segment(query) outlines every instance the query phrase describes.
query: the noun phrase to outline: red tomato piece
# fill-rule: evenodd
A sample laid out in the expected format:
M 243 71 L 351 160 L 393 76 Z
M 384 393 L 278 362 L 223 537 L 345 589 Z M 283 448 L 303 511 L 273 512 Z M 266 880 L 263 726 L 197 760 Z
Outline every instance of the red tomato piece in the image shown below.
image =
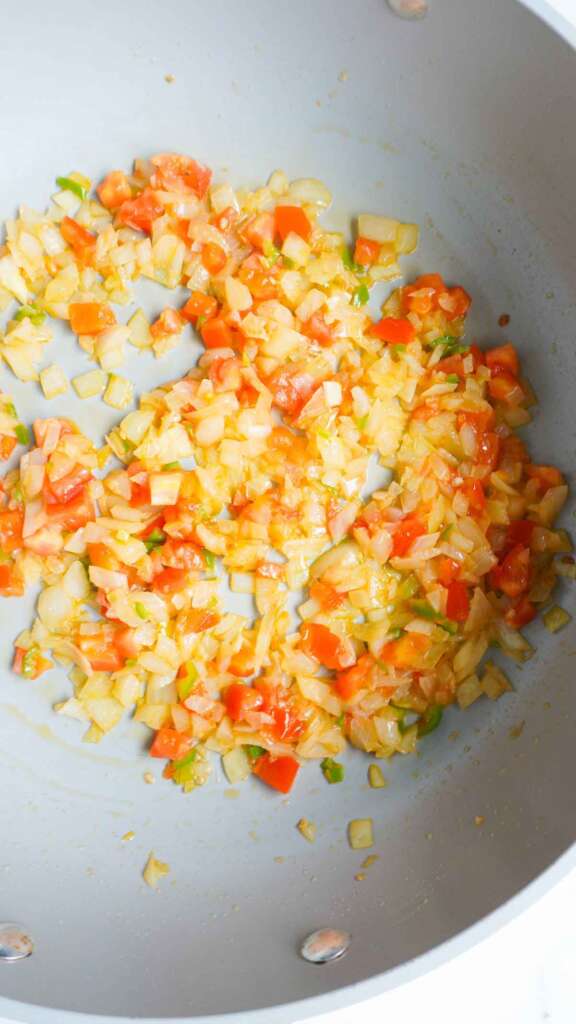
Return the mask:
M 164 206 L 152 189 L 146 188 L 135 198 L 124 201 L 118 208 L 117 213 L 118 223 L 150 234 L 154 221 L 163 215 L 165 211 Z
M 155 169 L 151 179 L 153 187 L 170 191 L 187 193 L 192 192 L 200 198 L 204 198 L 212 177 L 212 171 L 192 158 L 184 155 L 171 153 L 162 153 L 152 157 L 151 162 Z
M 374 664 L 374 660 L 370 654 L 364 654 L 359 659 L 357 663 L 346 671 L 339 672 L 335 678 L 334 687 L 339 696 L 345 701 L 351 700 L 361 688 L 367 685 L 369 674 Z
M 514 602 L 512 606 L 507 610 L 504 616 L 506 622 L 514 629 L 521 629 L 535 618 L 537 613 L 537 608 L 526 596 L 522 596 L 518 601 Z
M 511 598 L 517 598 L 529 588 L 531 577 L 530 549 L 519 544 L 510 550 L 498 566 L 491 570 L 489 577 L 491 586 L 496 590 L 500 590 Z
M 302 326 L 302 333 L 322 346 L 328 346 L 332 343 L 333 337 L 333 331 L 332 326 L 328 325 L 322 312 L 317 310 Z
M 446 556 L 442 556 L 438 561 L 437 573 L 437 577 L 439 581 L 443 586 L 447 587 L 457 578 L 460 573 L 460 565 L 454 560 Z
M 326 668 L 339 671 L 351 667 L 356 661 L 355 651 L 351 641 L 344 640 L 325 626 L 317 623 L 307 623 L 301 628 L 302 642 L 302 647 L 325 666 Z
M 152 589 L 156 592 L 166 595 L 179 591 L 186 585 L 188 570 L 184 569 L 170 567 L 166 568 L 155 576 L 152 583 Z
M 132 193 L 127 177 L 123 171 L 118 170 L 109 172 L 97 188 L 97 192 L 99 199 L 103 206 L 110 210 L 114 210 L 127 200 L 131 199 Z
M 64 532 L 77 530 L 94 520 L 95 516 L 93 503 L 86 496 L 84 491 L 75 497 L 63 503 L 47 504 L 45 509 L 51 524 L 58 524 Z
M 369 334 L 389 344 L 409 344 L 415 339 L 415 330 L 412 324 L 408 319 L 404 318 L 385 317 L 376 323 L 373 323 L 369 329 Z
M 313 393 L 317 386 L 317 382 L 307 372 L 300 372 L 297 366 L 291 367 L 281 367 L 272 374 L 267 383 L 273 395 L 274 404 L 290 416 L 297 416 Z
M 515 349 L 510 343 L 505 345 L 496 347 L 486 352 L 485 356 L 486 364 L 490 369 L 493 376 L 497 376 L 507 373 L 514 377 L 518 377 L 520 367 L 519 364 L 519 359 Z
M 174 729 L 163 727 L 157 731 L 149 751 L 151 757 L 166 759 L 175 761 L 179 760 L 187 754 L 190 750 L 192 745 L 190 737 L 183 734 Z
M 290 233 L 294 233 L 298 235 L 306 241 L 308 240 L 312 229 L 310 222 L 304 211 L 301 207 L 297 206 L 280 205 L 276 207 L 275 214 L 275 226 L 276 232 L 280 237 L 283 242 Z
M 228 257 L 224 248 L 216 243 L 212 242 L 207 242 L 202 246 L 201 261 L 205 269 L 212 275 L 216 275 L 221 272 L 226 265 Z
M 181 308 L 180 313 L 184 318 L 194 324 L 200 316 L 208 319 L 217 315 L 218 308 L 218 301 L 213 297 L 199 291 L 193 291 L 185 305 Z
M 438 305 L 446 314 L 449 321 L 467 316 L 471 303 L 471 296 L 460 286 L 456 286 L 447 289 L 438 296 Z
M 470 606 L 470 601 L 468 591 L 468 587 L 461 581 L 455 580 L 449 584 L 448 589 L 446 607 L 446 614 L 449 619 L 458 622 L 465 622 L 468 617 Z
M 426 528 L 416 516 L 407 516 L 405 519 L 399 522 L 393 534 L 391 557 L 403 557 L 407 555 L 415 540 L 426 532 Z
M 0 595 L 5 597 L 16 596 L 22 596 L 24 593 L 24 583 L 21 574 L 13 562 L 8 562 L 4 563 L 0 563 Z
M 471 509 L 481 512 L 485 509 L 486 504 L 486 500 L 484 488 L 482 481 L 471 477 L 464 480 L 463 484 L 458 489 L 464 494 L 467 499 Z
M 296 760 L 288 756 L 284 756 L 273 758 L 270 754 L 265 754 L 256 760 L 253 767 L 253 772 L 264 782 L 271 787 L 283 793 L 290 793 L 300 766 Z
M 250 245 L 261 252 L 268 246 L 273 245 L 275 234 L 275 216 L 271 213 L 264 212 L 251 217 L 241 230 L 242 238 Z
M 58 480 L 50 481 L 46 486 L 46 499 L 48 504 L 55 504 L 57 503 L 66 504 L 83 494 L 87 483 L 92 477 L 91 471 L 83 467 L 79 466 Z
M 86 264 L 90 264 L 94 259 L 96 248 L 96 236 L 92 234 L 75 220 L 65 215 L 60 224 L 60 230 L 65 241 L 70 245 L 80 262 Z
M 225 691 L 223 698 L 227 713 L 233 721 L 240 721 L 245 718 L 247 713 L 261 709 L 264 702 L 261 694 L 252 687 L 241 683 L 232 683 Z
M 530 547 L 534 530 L 537 524 L 534 520 L 515 520 L 510 523 L 507 529 L 505 545 L 507 549 L 520 545 L 526 547 Z
M 492 432 L 483 433 L 478 439 L 477 458 L 478 463 L 491 466 L 493 469 L 497 464 L 500 456 L 501 442 L 499 435 Z
M 168 567 L 183 570 L 204 570 L 206 566 L 205 560 L 200 547 L 193 542 L 178 540 L 174 538 L 169 538 L 160 548 L 159 554 L 162 564 Z
M 421 662 L 423 654 L 427 651 L 430 641 L 426 636 L 416 633 L 406 633 L 397 640 L 388 642 L 380 651 L 379 658 L 384 664 L 401 669 L 408 669 L 418 667 Z
M 354 261 L 361 266 L 371 266 L 376 263 L 379 257 L 381 248 L 381 244 L 370 239 L 360 236 L 356 241 L 354 252 Z
M 517 405 L 525 400 L 525 395 L 521 386 L 516 378 L 506 371 L 502 371 L 498 376 L 493 376 L 488 383 L 488 391 L 491 397 L 496 401 L 502 402 L 506 404 Z
M 204 344 L 207 349 L 222 348 L 237 348 L 238 346 L 235 334 L 222 317 L 213 317 L 205 322 L 202 326 L 200 331 Z

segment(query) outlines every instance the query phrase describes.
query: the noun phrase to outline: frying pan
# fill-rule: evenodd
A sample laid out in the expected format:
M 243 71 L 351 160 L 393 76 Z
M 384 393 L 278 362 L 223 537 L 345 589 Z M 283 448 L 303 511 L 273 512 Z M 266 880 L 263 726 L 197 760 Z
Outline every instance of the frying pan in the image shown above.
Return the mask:
M 387 790 L 368 790 L 364 755 L 349 753 L 345 783 L 327 787 L 315 766 L 308 767 L 288 800 L 249 782 L 234 795 L 216 767 L 213 782 L 188 797 L 163 780 L 145 786 L 144 734 L 131 720 L 97 747 L 82 745 L 78 724 L 54 716 L 50 706 L 67 693 L 67 679 L 56 671 L 31 685 L 7 671 L 12 639 L 31 617 L 33 599 L 1 602 L 3 672 L 0 679 L 0 920 L 18 922 L 35 943 L 32 956 L 0 965 L 0 1013 L 13 1020 L 46 1024 L 126 1019 L 267 1022 L 291 1021 L 379 993 L 459 951 L 531 900 L 574 862 L 574 630 L 552 637 L 536 624 L 529 632 L 538 652 L 526 667 L 512 670 L 516 691 L 495 704 L 480 701 L 466 713 L 450 712 L 441 730 L 422 742 L 420 756 L 386 763 Z M 123 3 L 21 0 L 4 13 L 0 47 L 0 206 L 8 216 L 21 200 L 40 207 L 56 176 L 77 168 L 96 178 L 110 167 L 128 166 L 133 156 L 165 150 L 189 152 L 235 182 L 255 186 L 275 167 L 325 180 L 336 196 L 329 223 L 342 230 L 361 209 L 385 213 L 422 225 L 421 248 L 405 262 L 407 275 L 434 269 L 463 284 L 475 298 L 469 333 L 482 343 L 501 341 L 500 313 L 512 316 L 507 335 L 517 342 L 541 402 L 528 438 L 535 457 L 570 470 L 574 451 L 576 166 L 574 38 L 542 1 L 527 8 L 512 0 L 431 0 L 428 16 L 414 21 L 398 19 L 384 0 L 298 0 L 276 5 L 266 0 L 127 0 Z M 127 371 L 140 391 L 186 372 L 194 352 L 182 345 L 159 364 L 134 351 Z M 298 953 L 304 936 L 321 926 L 343 929 L 353 937 L 347 956 L 330 965 L 312 966 Z M 379 860 L 357 881 L 362 854 L 349 850 L 344 829 L 349 818 L 373 817 Z M 114 422 L 110 409 L 69 397 L 64 411 L 95 439 Z M 0 386 L 12 392 L 24 420 L 48 414 L 49 402 L 2 370 Z M 140 873 L 151 849 L 172 868 L 158 893 L 144 887 Z M 87 368 L 82 354 L 63 333 L 58 358 L 71 374 Z M 307 845 L 293 826 L 303 814 L 318 824 L 318 839 Z M 159 310 L 161 291 L 150 289 L 141 300 Z M 567 591 L 559 600 L 570 610 L 574 598 Z

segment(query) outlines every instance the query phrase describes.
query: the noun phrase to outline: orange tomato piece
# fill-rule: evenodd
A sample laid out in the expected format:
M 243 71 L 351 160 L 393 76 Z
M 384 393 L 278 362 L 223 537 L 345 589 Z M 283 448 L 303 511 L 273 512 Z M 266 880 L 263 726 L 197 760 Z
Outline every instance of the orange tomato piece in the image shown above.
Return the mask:
M 285 794 L 291 790 L 300 766 L 296 760 L 288 756 L 284 756 L 273 758 L 270 754 L 265 754 L 256 760 L 253 767 L 253 772 L 264 782 L 271 787 Z
M 95 255 L 97 237 L 91 233 L 76 221 L 66 215 L 60 224 L 61 233 L 65 241 L 70 245 L 80 262 L 87 264 L 92 263 Z
M 391 557 L 404 557 L 409 551 L 415 540 L 427 531 L 423 523 L 415 516 L 408 516 L 399 522 L 393 534 Z
M 0 563 L 0 595 L 5 597 L 14 596 L 22 596 L 24 593 L 24 582 L 21 574 L 13 562 L 8 562 L 4 563 Z
M 218 301 L 213 297 L 199 291 L 193 291 L 184 306 L 180 309 L 180 315 L 193 324 L 201 317 L 208 319 L 215 316 L 218 310 Z
M 192 745 L 191 738 L 183 734 L 174 729 L 163 727 L 157 731 L 151 746 L 149 752 L 152 757 L 178 761 L 188 753 Z
M 164 569 L 154 577 L 152 584 L 152 589 L 156 592 L 166 595 L 179 591 L 186 585 L 188 573 L 187 569 L 174 568 L 169 567 Z
M 345 671 L 339 672 L 335 678 L 334 687 L 339 696 L 345 701 L 351 700 L 361 688 L 367 685 L 369 675 L 374 664 L 374 660 L 370 654 L 365 654 L 360 657 L 355 665 Z
M 327 346 L 331 344 L 333 339 L 333 331 L 332 326 L 328 325 L 322 312 L 317 310 L 302 326 L 302 333 L 322 346 Z
M 343 639 L 325 626 L 317 623 L 307 623 L 301 628 L 302 644 L 303 649 L 323 664 L 326 668 L 339 671 L 351 667 L 356 661 L 356 657 L 352 643 Z
M 24 516 L 22 509 L 9 510 L 7 509 L 0 511 L 0 549 L 5 554 L 10 554 L 22 546 L 22 531 Z
M 490 369 L 493 376 L 498 376 L 504 373 L 517 377 L 520 369 L 518 356 L 514 348 L 510 343 L 506 345 L 495 347 L 485 353 L 486 364 Z
M 179 334 L 182 330 L 184 325 L 184 320 L 178 311 L 170 307 L 166 307 L 157 319 L 151 326 L 150 330 L 152 337 L 156 340 L 167 336 Z
M 520 404 L 525 398 L 524 392 L 516 377 L 503 370 L 497 376 L 493 376 L 488 383 L 488 391 L 491 397 L 496 401 L 502 402 L 506 404 L 515 405 Z
M 471 303 L 471 297 L 460 285 L 447 289 L 438 296 L 438 305 L 446 314 L 449 321 L 467 316 Z
M 76 644 L 87 659 L 95 672 L 112 672 L 117 671 L 123 667 L 125 659 L 113 643 L 113 633 L 104 627 L 98 633 L 77 636 Z
M 93 335 L 98 334 L 116 324 L 116 318 L 114 312 L 108 304 L 99 302 L 81 302 L 77 303 L 70 303 L 69 308 L 70 326 L 76 335 Z
M 5 460 L 9 458 L 16 446 L 16 438 L 5 435 L 0 435 L 0 460 Z
M 98 187 L 97 192 L 99 199 L 103 206 L 110 210 L 115 210 L 124 202 L 131 199 L 132 191 L 124 171 L 116 170 L 108 173 Z
M 454 560 L 446 556 L 442 556 L 438 561 L 437 572 L 437 577 L 439 581 L 443 586 L 447 587 L 455 580 L 456 580 L 460 572 L 460 565 Z
M 164 206 L 153 190 L 146 188 L 135 198 L 124 201 L 117 209 L 117 215 L 118 223 L 150 234 L 154 221 L 164 214 L 165 210 Z
M 151 162 L 155 169 L 151 179 L 153 187 L 176 192 L 192 192 L 202 199 L 207 192 L 212 176 L 212 170 L 190 157 L 172 153 L 164 153 L 153 156 Z
M 376 323 L 373 323 L 369 329 L 369 334 L 381 340 L 390 344 L 409 344 L 415 339 L 415 330 L 412 324 L 408 319 L 404 318 L 385 317 Z
M 216 613 L 210 612 L 204 609 L 189 609 L 185 614 L 183 619 L 180 623 L 179 628 L 182 634 L 197 633 L 203 632 L 215 625 L 220 621 L 220 616 Z
M 529 479 L 534 479 L 538 481 L 539 487 L 543 493 L 552 487 L 560 486 L 564 483 L 564 479 L 560 471 L 554 466 L 530 464 L 526 466 L 526 473 Z
M 505 613 L 504 617 L 506 622 L 514 629 L 521 629 L 535 618 L 537 613 L 537 608 L 526 596 L 522 596 L 519 600 L 515 601 L 509 609 Z
M 241 683 L 233 683 L 226 688 L 224 693 L 223 700 L 227 712 L 230 718 L 234 721 L 240 721 L 245 718 L 249 712 L 261 709 L 264 703 L 262 695 L 252 687 Z
M 310 597 L 317 601 L 322 611 L 331 611 L 341 606 L 346 600 L 346 595 L 338 592 L 331 586 L 321 581 L 314 581 L 310 587 Z
M 209 318 L 202 326 L 200 330 L 201 336 L 204 344 L 207 349 L 221 348 L 231 348 L 238 347 L 237 337 L 234 332 L 221 316 Z
M 483 483 L 478 479 L 469 477 L 465 479 L 459 490 L 464 494 L 468 501 L 470 508 L 480 512 L 483 511 L 486 505 L 486 500 Z
M 500 590 L 509 597 L 516 598 L 528 590 L 531 580 L 531 557 L 529 548 L 519 544 L 512 548 L 500 563 L 489 574 L 490 583 L 494 590 Z
M 398 639 L 387 643 L 380 652 L 379 658 L 384 664 L 401 669 L 407 669 L 416 667 L 420 664 L 423 654 L 428 650 L 429 640 L 425 635 L 414 633 L 406 633 Z
M 379 257 L 381 248 L 381 244 L 370 239 L 361 236 L 357 238 L 354 251 L 354 261 L 361 266 L 371 266 L 376 263 Z
M 274 241 L 275 231 L 275 218 L 273 213 L 264 212 L 251 217 L 241 230 L 242 238 L 250 245 L 262 253 L 267 245 L 272 245 Z
M 298 235 L 307 242 L 312 229 L 310 222 L 303 209 L 299 206 L 281 205 L 276 207 L 275 214 L 275 229 L 281 240 L 283 242 L 290 233 L 294 233 Z
M 224 248 L 216 243 L 212 242 L 207 242 L 202 246 L 201 261 L 205 269 L 212 275 L 216 275 L 222 271 L 226 265 L 228 257 Z

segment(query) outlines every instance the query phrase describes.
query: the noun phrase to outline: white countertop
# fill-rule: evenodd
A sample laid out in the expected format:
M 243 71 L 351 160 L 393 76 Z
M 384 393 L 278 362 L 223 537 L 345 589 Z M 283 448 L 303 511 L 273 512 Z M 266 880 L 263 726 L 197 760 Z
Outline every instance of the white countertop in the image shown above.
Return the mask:
M 387 1021 L 401 1021 L 407 1024 L 417 1021 L 447 1024 L 513 1024 L 576 1024 L 576 916 L 572 910 L 576 905 L 576 870 L 559 883 L 537 903 L 495 934 L 465 953 L 421 978 L 373 1000 L 314 1019 L 316 1024 L 382 1024 Z M 549 0 L 550 4 L 576 25 L 576 0 Z M 0 1024 L 12 1023 L 0 1017 Z M 311 1019 L 300 1024 L 313 1024 Z

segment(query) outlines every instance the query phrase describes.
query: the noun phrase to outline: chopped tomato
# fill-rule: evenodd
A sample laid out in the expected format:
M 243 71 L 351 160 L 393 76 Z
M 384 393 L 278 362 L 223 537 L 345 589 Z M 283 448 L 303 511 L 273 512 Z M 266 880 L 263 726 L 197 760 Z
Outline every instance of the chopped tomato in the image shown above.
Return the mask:
M 518 597 L 528 589 L 531 579 L 531 572 L 530 549 L 518 543 L 490 573 L 489 577 L 491 585 L 495 590 L 500 590 L 512 599 Z
M 70 245 L 78 259 L 85 264 L 90 264 L 94 259 L 96 248 L 96 236 L 91 233 L 76 221 L 66 215 L 60 223 L 60 228 L 62 235 L 66 242 Z
M 296 760 L 288 756 L 283 756 L 274 758 L 269 754 L 265 754 L 256 760 L 253 767 L 253 772 L 264 782 L 271 787 L 283 793 L 290 793 L 300 766 Z
M 553 487 L 559 486 L 564 483 L 564 479 L 561 473 L 557 468 L 552 466 L 528 464 L 526 467 L 526 473 L 529 478 L 537 480 L 541 491 L 544 492 Z
M 132 192 L 127 177 L 123 171 L 118 170 L 109 172 L 100 184 L 96 190 L 101 203 L 105 207 L 110 210 L 114 210 L 127 200 L 131 198 Z
M 7 509 L 0 511 L 0 550 L 5 554 L 10 554 L 22 546 L 22 531 L 24 516 L 22 509 L 9 510 Z
M 182 331 L 184 324 L 184 320 L 178 311 L 170 307 L 166 307 L 157 319 L 151 326 L 150 331 L 153 339 L 157 340 L 164 337 L 178 334 Z
M 151 495 L 149 482 L 147 472 L 142 481 L 130 480 L 131 490 L 130 505 L 135 508 L 151 504 Z
M 221 317 L 213 317 L 205 322 L 202 326 L 200 331 L 204 344 L 207 349 L 237 347 L 237 342 L 233 331 Z
M 185 319 L 193 323 L 200 317 L 204 317 L 208 319 L 215 316 L 218 310 L 218 301 L 213 297 L 199 291 L 193 291 L 185 305 L 181 308 L 180 313 Z
M 115 672 L 123 667 L 125 658 L 113 644 L 113 633 L 105 627 L 92 634 L 79 634 L 76 639 L 76 644 L 90 663 L 92 669 L 96 672 Z
M 515 405 L 519 404 L 525 400 L 525 395 L 521 386 L 516 378 L 506 371 L 502 371 L 497 377 L 493 375 L 488 384 L 488 391 L 491 397 L 496 401 L 502 402 L 506 404 Z
M 500 456 L 501 442 L 499 435 L 493 432 L 486 432 L 478 438 L 477 459 L 478 463 L 484 465 L 488 465 L 493 468 L 497 465 Z
M 37 647 L 33 647 L 26 649 L 16 646 L 12 668 L 15 673 L 25 677 L 30 680 L 35 680 L 44 672 L 53 667 L 52 662 L 44 658 Z
M 481 480 L 470 477 L 465 479 L 462 485 L 460 485 L 459 489 L 467 499 L 471 509 L 481 512 L 486 508 L 486 498 L 483 484 Z
M 95 335 L 116 324 L 115 314 L 108 304 L 97 302 L 82 302 L 78 303 L 70 303 L 69 308 L 70 326 L 76 335 Z
M 344 640 L 325 626 L 317 623 L 307 623 L 301 628 L 302 647 L 328 669 L 339 670 L 348 668 L 356 662 L 356 654 L 352 643 L 348 640 Z
M 401 669 L 406 669 L 418 667 L 424 654 L 428 648 L 430 641 L 426 636 L 416 633 L 406 633 L 398 639 L 387 643 L 380 652 L 379 658 L 384 664 Z
M 118 570 L 120 564 L 119 560 L 110 548 L 102 542 L 92 543 L 87 545 L 87 553 L 91 565 L 108 570 L 114 571 Z
M 446 607 L 446 614 L 449 619 L 458 622 L 465 622 L 468 617 L 470 606 L 470 601 L 468 591 L 468 587 L 461 581 L 455 580 L 449 584 L 448 589 Z
M 405 318 L 400 318 L 386 317 L 375 323 L 372 324 L 369 330 L 369 334 L 391 344 L 409 344 L 415 339 L 415 330 L 411 322 Z
M 279 269 L 277 265 L 269 266 L 257 253 L 253 254 L 245 259 L 240 268 L 238 275 L 240 281 L 246 285 L 255 299 L 259 301 L 264 301 L 276 298 L 278 294 Z
M 179 629 L 182 634 L 197 633 L 204 632 L 220 621 L 220 616 L 216 613 L 210 612 L 204 609 L 196 609 L 192 608 L 187 611 L 182 620 L 179 621 Z
M 117 218 L 119 223 L 143 232 L 150 234 L 154 221 L 164 214 L 165 210 L 164 206 L 153 190 L 146 188 L 135 198 L 124 201 L 117 209 Z
M 191 748 L 191 741 L 190 737 L 183 734 L 174 729 L 163 727 L 157 731 L 151 746 L 149 752 L 152 757 L 178 761 L 188 753 Z
M 290 233 L 294 233 L 298 235 L 306 241 L 308 240 L 312 229 L 310 222 L 303 209 L 298 206 L 281 205 L 276 207 L 275 214 L 275 226 L 276 232 L 280 237 L 283 242 Z
M 402 300 L 404 308 L 409 312 L 413 312 L 420 316 L 425 316 L 436 308 L 438 293 L 445 291 L 445 284 L 441 276 L 437 274 L 420 275 L 412 284 L 402 288 Z
M 94 520 L 95 516 L 93 503 L 86 496 L 85 492 L 63 503 L 47 504 L 45 509 L 51 524 L 60 526 L 63 531 L 74 531 L 84 526 L 89 522 Z
M 155 170 L 151 180 L 153 187 L 176 192 L 192 192 L 202 199 L 207 192 L 212 176 L 212 171 L 192 158 L 180 154 L 168 153 L 154 155 L 151 160 Z
M 140 651 L 140 646 L 136 640 L 136 630 L 132 628 L 120 626 L 115 632 L 113 641 L 115 648 L 123 661 L 137 657 Z
M 521 629 L 535 618 L 537 613 L 537 608 L 526 596 L 522 596 L 519 600 L 515 601 L 512 605 L 506 612 L 504 616 L 506 622 L 514 629 Z
M 4 597 L 17 596 L 22 596 L 24 593 L 24 582 L 21 574 L 13 562 L 8 562 L 4 563 L 0 563 L 0 595 Z
M 331 344 L 333 339 L 333 328 L 328 325 L 322 312 L 317 310 L 302 326 L 302 333 L 322 346 L 327 346 Z
M 519 371 L 519 360 L 515 348 L 510 344 L 496 347 L 486 352 L 485 356 L 486 364 L 490 369 L 493 376 L 498 376 L 503 373 L 507 373 L 514 377 L 518 377 Z
M 214 386 L 215 392 L 231 391 L 235 392 L 242 386 L 242 364 L 238 358 L 234 357 L 217 358 L 212 361 L 209 368 L 209 376 Z
M 530 547 L 534 530 L 537 524 L 534 520 L 513 520 L 507 528 L 505 544 L 507 549 L 520 545 L 526 547 Z
M 418 406 L 413 410 L 412 415 L 413 420 L 427 421 L 429 419 L 439 415 L 440 410 L 437 402 L 432 401 L 430 402 L 426 402 Z
M 16 438 L 6 435 L 0 435 L 0 460 L 5 460 L 9 458 L 16 446 Z
M 379 257 L 381 248 L 381 244 L 373 240 L 360 236 L 356 241 L 354 252 L 354 261 L 361 266 L 371 266 L 376 263 Z
M 304 731 L 305 724 L 299 716 L 297 708 L 289 692 L 282 686 L 273 684 L 264 679 L 257 679 L 254 686 L 263 698 L 262 711 L 271 716 L 275 723 L 271 726 L 267 725 L 263 727 L 264 731 L 270 734 L 271 738 L 278 742 L 291 742 L 297 740 Z
M 317 601 L 322 611 L 330 611 L 341 606 L 346 600 L 346 595 L 337 591 L 331 586 L 321 581 L 314 581 L 310 587 L 310 597 Z
M 66 504 L 83 494 L 87 483 L 92 477 L 91 471 L 78 465 L 74 470 L 57 480 L 49 481 L 46 486 L 46 499 L 48 504 L 55 504 L 57 503 Z
M 454 560 L 446 556 L 442 556 L 438 561 L 437 570 L 437 577 L 439 581 L 443 586 L 448 587 L 459 576 L 460 570 L 460 565 Z
M 159 556 L 163 565 L 172 568 L 190 570 L 201 570 L 205 569 L 206 565 L 201 548 L 193 542 L 179 540 L 174 538 L 170 538 L 160 547 Z
M 241 683 L 232 683 L 224 692 L 223 700 L 228 714 L 233 721 L 240 721 L 245 718 L 247 713 L 261 709 L 264 703 L 262 695 L 252 687 Z
M 222 271 L 226 264 L 228 258 L 225 249 L 221 246 L 213 242 L 207 242 L 202 246 L 201 260 L 202 264 L 210 275 L 216 275 Z
M 465 317 L 471 305 L 471 299 L 469 294 L 460 286 L 456 286 L 447 289 L 438 295 L 438 305 L 446 314 L 448 320 L 451 321 L 455 319 Z
M 491 407 L 489 410 L 475 411 L 467 411 L 458 412 L 457 417 L 457 424 L 459 429 L 465 424 L 471 426 L 478 436 L 488 431 L 495 421 L 495 415 L 494 411 Z
M 275 218 L 272 213 L 264 212 L 251 217 L 241 230 L 242 237 L 248 244 L 262 252 L 267 245 L 272 245 L 274 241 L 275 231 Z
M 367 685 L 368 680 L 368 676 L 374 664 L 374 660 L 370 654 L 363 654 L 355 665 L 345 671 L 339 672 L 335 679 L 334 686 L 337 693 L 344 701 L 348 701 L 352 699 L 360 689 Z
M 391 557 L 403 557 L 407 555 L 415 540 L 426 532 L 426 528 L 416 516 L 408 516 L 399 522 L 393 534 Z
M 297 416 L 311 396 L 316 387 L 317 383 L 308 372 L 301 372 L 297 365 L 281 367 L 272 374 L 267 383 L 273 397 L 274 404 L 291 416 Z
M 241 678 L 245 678 L 253 675 L 255 670 L 253 654 L 248 646 L 244 644 L 232 657 L 228 666 L 228 671 L 232 674 Z
M 188 570 L 184 569 L 168 567 L 155 576 L 152 583 L 152 589 L 156 592 L 166 595 L 179 591 L 185 586 L 188 574 Z

